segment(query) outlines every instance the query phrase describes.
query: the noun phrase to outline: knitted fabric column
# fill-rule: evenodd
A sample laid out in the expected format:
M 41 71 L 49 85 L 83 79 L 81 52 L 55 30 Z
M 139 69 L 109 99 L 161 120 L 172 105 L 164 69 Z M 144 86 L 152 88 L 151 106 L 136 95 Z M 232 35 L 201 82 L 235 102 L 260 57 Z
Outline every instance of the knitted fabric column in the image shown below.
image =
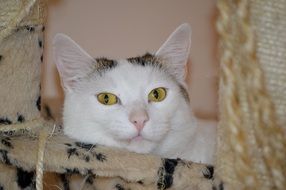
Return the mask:
M 260 57 L 268 53 L 266 52 L 256 54 L 256 35 L 255 31 L 259 30 L 263 25 L 259 25 L 254 31 L 255 24 L 251 20 L 251 6 L 255 6 L 246 0 L 232 1 L 219 0 L 218 5 L 220 16 L 217 23 L 218 30 L 220 37 L 221 64 L 220 93 L 220 103 L 221 119 L 218 130 L 217 174 L 222 178 L 228 189 L 284 189 L 286 185 L 285 172 L 286 149 L 285 136 L 282 129 L 278 126 L 274 107 L 265 84 L 264 74 L 259 63 Z M 279 11 L 278 9 L 271 9 L 265 8 L 262 13 L 268 15 L 268 10 Z M 272 80 L 270 78 L 266 78 L 267 82 Z M 258 17 L 261 17 L 254 12 L 252 13 Z
M 257 36 L 257 51 L 258 59 L 261 64 L 262 68 L 265 72 L 266 81 L 267 89 L 268 89 L 276 108 L 276 113 L 279 119 L 279 123 L 282 127 L 286 127 L 286 69 L 286 0 L 274 0 L 270 1 L 264 0 L 256 1 L 252 0 L 251 7 L 252 14 L 251 15 L 253 23 Z
M 275 154 L 264 153 L 264 159 L 269 170 L 274 184 L 277 189 L 285 189 L 286 183 L 286 135 L 284 135 L 283 137 L 283 129 L 286 134 L 286 60 L 286 0 L 275 0 L 271 1 L 263 0 L 258 1 L 252 0 L 250 4 L 251 6 L 251 21 L 256 34 L 256 38 L 257 58 L 264 72 L 266 88 L 274 104 L 275 109 L 274 113 L 277 119 L 276 125 L 283 128 L 280 134 L 268 132 L 264 131 L 264 138 L 268 139 L 268 143 L 274 150 Z

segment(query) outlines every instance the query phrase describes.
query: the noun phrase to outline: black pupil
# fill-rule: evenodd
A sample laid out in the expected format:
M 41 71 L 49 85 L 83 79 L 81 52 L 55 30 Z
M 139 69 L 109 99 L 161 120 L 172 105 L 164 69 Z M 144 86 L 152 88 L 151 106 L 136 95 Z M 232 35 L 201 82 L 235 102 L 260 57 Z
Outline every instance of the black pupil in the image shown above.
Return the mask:
M 105 104 L 107 104 L 109 100 L 109 96 L 107 94 L 104 96 L 104 100 Z
M 156 99 L 158 99 L 159 98 L 159 94 L 157 90 L 154 90 L 153 94 Z

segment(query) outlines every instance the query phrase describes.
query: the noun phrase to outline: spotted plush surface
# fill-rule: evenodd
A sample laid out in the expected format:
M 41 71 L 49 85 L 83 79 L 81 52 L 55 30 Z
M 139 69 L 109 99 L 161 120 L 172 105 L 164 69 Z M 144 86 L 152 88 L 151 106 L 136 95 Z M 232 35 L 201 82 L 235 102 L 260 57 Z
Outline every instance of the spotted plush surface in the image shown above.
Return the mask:
M 0 103 L 1 107 L 0 112 L 0 128 L 9 126 L 11 124 L 20 124 L 33 119 L 40 117 L 40 101 L 38 101 L 40 96 L 40 69 L 42 64 L 41 57 L 43 53 L 43 25 L 30 22 L 31 25 L 20 24 L 7 37 L 0 41 Z M 17 132 L 11 131 L 0 133 L 0 144 L 4 147 L 0 149 L 2 161 L 0 164 L 0 190 L 9 189 L 35 189 L 35 172 L 32 170 L 26 170 L 25 167 L 19 166 L 13 166 L 13 161 L 8 158 L 9 151 L 15 148 L 11 141 L 10 135 L 21 134 L 26 132 L 25 129 Z M 9 1 L 4 1 L 1 4 Z
M 44 165 L 46 170 L 52 172 L 61 173 L 60 182 L 65 189 L 71 189 L 70 184 L 75 175 L 82 176 L 79 181 L 85 180 L 85 184 L 90 187 L 98 186 L 103 184 L 107 186 L 113 184 L 115 189 L 164 189 L 183 189 L 187 187 L 191 188 L 206 189 L 223 189 L 223 184 L 216 181 L 214 175 L 214 168 L 211 166 L 189 162 L 178 159 L 165 159 L 150 155 L 146 155 L 128 152 L 124 150 L 108 148 L 103 146 L 81 143 L 60 134 L 49 138 L 46 147 Z M 34 170 L 37 157 L 37 147 L 38 139 L 34 137 L 24 136 L 0 137 L 0 160 L 7 165 L 13 165 L 17 167 L 17 176 L 22 175 L 18 180 L 22 186 L 29 184 L 33 184 Z M 102 180 L 99 176 L 104 178 L 104 183 L 100 181 Z
M 0 95 L 0 104 L 2 109 L 0 109 L 0 126 L 24 122 L 26 120 L 30 120 L 40 116 L 40 102 L 39 98 L 40 94 L 40 77 L 41 59 L 43 52 L 43 38 L 42 25 L 32 25 L 30 26 L 22 26 L 16 29 L 13 34 L 4 39 L 0 44 L 0 76 L 1 86 Z

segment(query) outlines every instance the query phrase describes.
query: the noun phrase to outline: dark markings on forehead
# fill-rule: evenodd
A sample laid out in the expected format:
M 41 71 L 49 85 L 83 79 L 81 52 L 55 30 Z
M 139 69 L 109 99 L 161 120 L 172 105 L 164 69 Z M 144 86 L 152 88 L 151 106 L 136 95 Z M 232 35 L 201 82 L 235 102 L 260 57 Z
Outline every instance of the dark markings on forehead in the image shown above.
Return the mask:
M 180 90 L 184 98 L 187 102 L 190 102 L 190 99 L 188 93 L 186 89 L 183 85 L 179 84 Z
M 159 58 L 149 53 L 144 54 L 146 55 L 141 56 L 128 58 L 127 61 L 128 61 L 133 64 L 137 64 L 143 66 L 151 66 L 149 65 L 161 68 L 163 66 Z
M 142 66 L 146 66 L 150 65 L 156 67 L 161 68 L 163 67 L 163 63 L 161 59 L 157 57 L 156 56 L 149 53 L 144 54 L 146 55 L 141 56 L 128 58 L 127 61 L 128 61 L 133 64 L 137 64 Z M 188 103 L 190 100 L 188 93 L 184 86 L 178 83 L 181 93 L 184 98 Z M 176 81 L 174 77 L 173 79 Z M 166 72 L 165 68 L 164 71 Z
M 96 62 L 96 71 L 100 72 L 108 70 L 113 68 L 117 66 L 118 62 L 117 64 L 117 61 L 108 59 L 106 58 L 95 58 Z

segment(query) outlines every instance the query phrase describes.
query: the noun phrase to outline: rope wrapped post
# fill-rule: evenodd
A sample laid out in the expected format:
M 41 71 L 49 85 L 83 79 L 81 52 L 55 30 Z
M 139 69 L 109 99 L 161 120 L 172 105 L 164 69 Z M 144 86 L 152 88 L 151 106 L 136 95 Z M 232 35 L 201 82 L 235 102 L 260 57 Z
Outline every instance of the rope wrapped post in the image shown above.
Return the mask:
M 230 1 L 218 0 L 219 17 L 217 24 L 217 29 L 220 36 L 219 48 L 221 52 L 220 101 L 220 109 L 221 119 L 218 130 L 218 135 L 217 173 L 229 187 L 229 189 L 284 189 L 286 185 L 285 174 L 286 146 L 284 133 L 277 123 L 274 106 L 265 87 L 264 75 L 261 66 L 258 62 L 256 52 L 256 36 L 251 21 L 251 2 L 246 0 Z

